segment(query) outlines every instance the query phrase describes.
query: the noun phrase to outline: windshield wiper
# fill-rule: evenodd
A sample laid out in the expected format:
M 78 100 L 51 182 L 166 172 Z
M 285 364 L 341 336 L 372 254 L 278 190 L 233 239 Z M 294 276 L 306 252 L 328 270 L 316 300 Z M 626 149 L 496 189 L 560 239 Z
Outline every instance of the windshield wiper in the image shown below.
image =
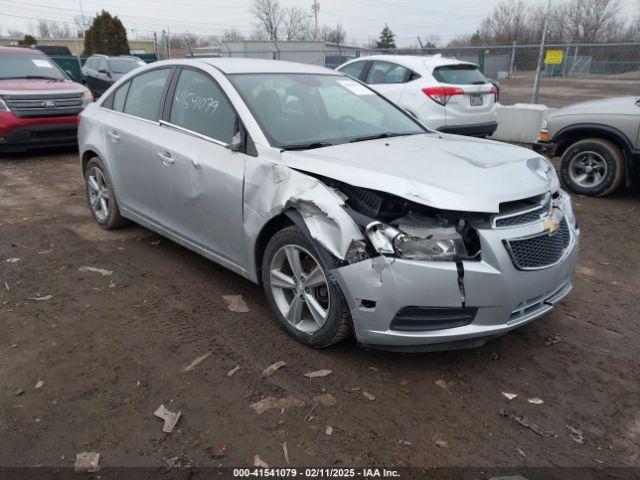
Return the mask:
M 316 141 L 318 142 L 303 143 L 299 144 L 281 145 L 281 151 L 296 150 L 307 150 L 326 147 L 335 145 L 329 142 L 323 141 Z
M 23 79 L 43 79 L 59 81 L 63 81 L 63 79 L 60 79 L 55 77 L 45 76 L 28 75 L 24 76 L 20 76 L 4 77 L 0 77 L 0 80 L 4 80 Z
M 354 138 L 349 141 L 351 143 L 371 140 L 378 139 L 395 137 L 402 136 L 407 136 L 419 134 L 420 133 L 409 133 L 387 132 L 373 135 L 358 137 Z

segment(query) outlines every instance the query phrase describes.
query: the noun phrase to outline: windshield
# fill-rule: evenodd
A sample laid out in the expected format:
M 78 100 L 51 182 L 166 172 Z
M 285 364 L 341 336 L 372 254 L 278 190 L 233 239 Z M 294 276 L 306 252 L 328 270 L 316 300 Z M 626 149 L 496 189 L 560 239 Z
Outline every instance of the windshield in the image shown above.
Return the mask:
M 123 74 L 127 73 L 136 68 L 145 64 L 143 61 L 134 59 L 109 59 L 109 66 L 112 73 L 117 74 Z
M 60 69 L 49 59 L 43 55 L 35 55 L 11 53 L 0 53 L 0 79 L 19 78 L 48 78 L 56 80 L 65 80 L 66 78 Z
M 461 85 L 484 84 L 489 82 L 475 65 L 458 64 L 460 65 L 451 65 L 434 68 L 433 75 L 436 80 L 442 83 Z
M 361 84 L 345 76 L 305 74 L 238 74 L 229 76 L 252 111 L 272 145 L 283 148 L 307 147 L 312 148 L 374 138 L 425 133 L 425 129 L 408 115 Z

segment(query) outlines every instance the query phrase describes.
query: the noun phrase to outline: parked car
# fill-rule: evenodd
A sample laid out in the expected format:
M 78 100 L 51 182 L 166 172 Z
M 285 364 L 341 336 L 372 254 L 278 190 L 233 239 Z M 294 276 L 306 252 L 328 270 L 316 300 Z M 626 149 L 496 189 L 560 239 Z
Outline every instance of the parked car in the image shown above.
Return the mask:
M 147 64 L 136 56 L 118 56 L 92 55 L 86 61 L 81 70 L 82 81 L 92 92 L 96 97 L 101 95 L 116 81 L 124 75 L 137 68 Z
M 72 54 L 68 47 L 64 46 L 50 45 L 37 44 L 30 47 L 31 48 L 38 50 L 49 56 L 72 56 Z
M 31 148 L 70 145 L 77 145 L 77 134 L 78 114 L 94 99 L 88 89 L 81 85 L 73 82 L 56 64 L 40 51 L 28 48 L 0 47 L 0 152 L 13 151 L 23 151 Z
M 554 168 L 546 158 L 510 144 L 431 132 L 402 109 L 368 87 L 340 73 L 315 66 L 268 60 L 224 58 L 162 61 L 135 71 L 120 80 L 82 114 L 80 126 L 80 153 L 88 203 L 95 221 L 106 230 L 121 227 L 131 219 L 262 285 L 280 325 L 299 341 L 314 347 L 327 346 L 347 337 L 353 329 L 360 344 L 391 349 L 426 349 L 459 348 L 481 344 L 546 313 L 572 289 L 571 277 L 577 263 L 579 234 L 569 198 L 560 188 Z
M 497 128 L 497 104 L 498 89 L 482 73 L 475 64 L 437 55 L 427 56 L 376 55 L 353 60 L 340 66 L 338 70 L 363 82 L 407 110 L 424 124 L 430 128 L 444 132 L 483 137 L 491 135 Z
M 603 196 L 611 193 L 623 185 L 629 185 L 632 180 L 640 177 L 640 97 L 620 97 L 579 103 L 552 112 L 548 117 L 536 143 L 533 147 L 535 151 L 543 153 L 551 157 L 561 156 L 560 170 L 562 179 L 567 188 L 576 193 L 589 196 Z

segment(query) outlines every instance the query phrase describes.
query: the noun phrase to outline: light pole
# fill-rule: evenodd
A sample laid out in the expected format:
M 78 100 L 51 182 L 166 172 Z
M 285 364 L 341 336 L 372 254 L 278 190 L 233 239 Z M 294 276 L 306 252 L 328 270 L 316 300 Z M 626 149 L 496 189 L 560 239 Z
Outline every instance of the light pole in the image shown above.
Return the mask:
M 539 90 L 543 59 L 544 59 L 544 48 L 546 37 L 547 30 L 551 7 L 551 0 L 548 0 L 547 10 L 544 22 L 542 34 L 539 54 L 536 72 L 534 80 L 532 99 L 532 103 L 534 104 L 538 103 Z

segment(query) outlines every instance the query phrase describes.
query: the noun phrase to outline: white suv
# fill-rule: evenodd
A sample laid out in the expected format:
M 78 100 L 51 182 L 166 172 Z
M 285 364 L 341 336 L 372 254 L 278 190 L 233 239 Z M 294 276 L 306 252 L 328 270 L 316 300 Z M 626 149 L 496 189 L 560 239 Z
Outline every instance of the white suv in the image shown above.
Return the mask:
M 430 128 L 444 132 L 484 137 L 492 134 L 497 129 L 497 89 L 481 72 L 475 64 L 441 56 L 417 56 L 378 55 L 355 59 L 345 63 L 336 69 L 367 84 L 397 104 L 404 108 Z

